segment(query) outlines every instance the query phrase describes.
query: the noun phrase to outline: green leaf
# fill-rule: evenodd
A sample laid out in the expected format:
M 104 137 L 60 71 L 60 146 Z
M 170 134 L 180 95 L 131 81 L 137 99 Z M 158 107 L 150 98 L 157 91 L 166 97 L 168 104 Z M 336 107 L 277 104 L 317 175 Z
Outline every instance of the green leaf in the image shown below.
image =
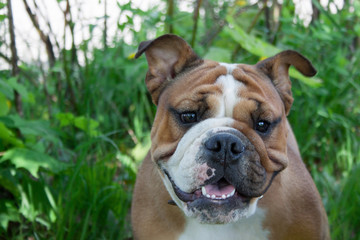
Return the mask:
M 1 14 L 0 17 L 0 22 L 7 18 L 7 15 L 5 15 Z
M 246 33 L 242 28 L 237 25 L 232 16 L 228 15 L 227 20 L 231 26 L 231 28 L 227 26 L 223 30 L 228 34 L 243 48 L 249 52 L 261 58 L 274 56 L 282 50 L 264 41 L 251 35 Z M 312 77 L 314 78 L 309 78 L 302 75 L 298 72 L 290 68 L 289 75 L 299 80 L 312 87 L 320 87 L 322 84 L 322 80 L 318 78 Z
M 231 51 L 227 49 L 216 47 L 211 47 L 207 53 L 204 57 L 206 59 L 214 60 L 222 62 L 227 62 L 228 64 L 231 60 Z
M 91 136 L 96 136 L 97 134 L 96 128 L 99 126 L 99 123 L 96 121 L 90 118 L 87 118 L 83 116 L 79 116 L 81 117 L 76 117 L 74 121 L 74 126 L 82 130 L 87 133 Z
M 7 168 L 3 169 L 0 169 L 0 186 L 8 191 L 16 198 L 17 198 L 21 195 L 20 194 L 18 187 L 17 188 L 18 181 L 11 173 L 11 171 L 14 169 L 12 168 Z
M 22 134 L 26 135 L 30 135 L 41 136 L 47 138 L 53 138 L 53 140 L 56 136 L 55 132 L 51 127 L 49 122 L 44 120 L 27 120 L 22 118 L 17 115 L 10 115 L 3 118 L 8 120 L 6 124 L 8 127 L 13 128 L 18 128 L 21 132 Z
M 122 154 L 119 150 L 116 154 L 116 159 L 118 159 L 123 166 L 129 169 L 134 173 L 138 172 L 137 171 L 137 168 L 135 162 L 131 159 L 132 158 L 124 154 Z
M 8 79 L 8 84 L 15 90 L 26 100 L 28 99 L 28 93 L 25 87 L 17 82 L 17 78 L 15 77 L 13 77 Z
M 322 86 L 323 81 L 319 78 L 313 77 L 311 78 L 303 76 L 302 74 L 295 69 L 291 68 L 289 70 L 289 75 L 292 77 L 297 79 L 310 86 L 314 88 L 318 88 L 318 87 Z
M 10 221 L 15 222 L 19 222 L 20 220 L 20 215 L 18 211 L 18 209 L 13 201 L 5 199 L 0 199 L 0 227 L 6 230 Z
M 73 124 L 75 116 L 71 113 L 59 113 L 57 114 L 56 115 L 56 120 L 57 118 L 60 122 L 60 127 L 63 127 L 68 126 Z
M 13 149 L 6 151 L 2 158 L 0 162 L 1 163 L 5 161 L 9 161 L 17 167 L 15 168 L 24 168 L 30 172 L 35 178 L 39 177 L 38 173 L 40 168 L 46 169 L 53 173 L 57 173 L 69 167 L 69 165 L 65 163 L 56 160 L 50 156 L 46 154 L 28 149 L 22 148 L 13 148 Z
M 3 95 L 0 91 L 0 116 L 2 116 L 7 115 L 9 111 L 9 107 L 7 101 L 8 101 L 4 94 Z
M 21 147 L 23 146 L 23 142 L 15 137 L 15 136 L 12 131 L 7 128 L 1 121 L 0 124 L 0 140 L 6 144 L 10 144 L 17 147 Z
M 14 98 L 14 94 L 13 89 L 14 91 L 13 87 L 8 84 L 4 79 L 0 79 L 0 92 L 1 92 L 8 98 L 6 99 L 13 100 Z
M 138 163 L 142 161 L 145 157 L 149 150 L 151 146 L 151 143 L 150 136 L 147 136 L 144 140 L 143 142 L 137 144 L 131 151 L 131 155 L 135 160 L 136 163 Z
M 231 25 L 233 29 L 232 30 L 229 26 L 224 29 L 226 33 L 227 33 L 239 44 L 246 50 L 255 55 L 261 57 L 269 57 L 274 55 L 280 52 L 281 50 L 270 44 L 245 32 L 242 28 L 237 25 L 232 16 L 227 16 L 227 20 Z

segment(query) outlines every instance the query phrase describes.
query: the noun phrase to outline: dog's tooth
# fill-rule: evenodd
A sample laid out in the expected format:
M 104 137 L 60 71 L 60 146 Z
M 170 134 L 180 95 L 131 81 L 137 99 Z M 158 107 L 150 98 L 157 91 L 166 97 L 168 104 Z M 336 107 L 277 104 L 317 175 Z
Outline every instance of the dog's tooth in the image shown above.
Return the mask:
M 205 195 L 207 196 L 205 197 L 210 198 L 210 195 L 208 194 Z
M 235 192 L 235 189 L 228 195 L 233 196 Z
M 205 196 L 207 195 L 205 187 L 203 187 L 201 188 L 202 192 L 202 195 Z
M 226 197 L 223 193 L 222 198 L 222 199 L 226 199 Z
M 214 199 L 217 197 L 215 195 L 211 195 L 211 198 Z

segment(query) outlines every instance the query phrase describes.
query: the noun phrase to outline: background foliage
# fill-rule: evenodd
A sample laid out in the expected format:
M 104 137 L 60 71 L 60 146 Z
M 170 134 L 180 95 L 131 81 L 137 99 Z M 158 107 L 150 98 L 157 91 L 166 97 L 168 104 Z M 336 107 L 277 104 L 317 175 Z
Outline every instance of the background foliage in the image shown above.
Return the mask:
M 118 37 L 107 40 L 106 15 L 98 26 L 89 25 L 90 33 L 95 26 L 103 30 L 104 39 L 101 47 L 92 47 L 95 38 L 91 35 L 79 45 L 73 44 L 71 48 L 55 47 L 54 38 L 45 38 L 50 34 L 34 24 L 34 28 L 45 36 L 42 40 L 47 51 L 48 63 L 15 61 L 16 51 L 1 52 L 0 57 L 10 64 L 2 66 L 0 73 L 0 239 L 131 239 L 129 212 L 132 191 L 138 165 L 149 147 L 149 131 L 155 111 L 143 81 L 147 68 L 144 57 L 134 61 L 134 54 L 140 42 L 168 32 L 177 34 L 189 41 L 199 55 L 226 62 L 239 62 L 254 63 L 281 50 L 292 49 L 299 51 L 311 60 L 319 72 L 315 80 L 301 77 L 292 69 L 293 91 L 295 101 L 289 117 L 302 152 L 302 156 L 318 187 L 328 214 L 333 239 L 360 239 L 360 184 L 360 145 L 360 68 L 360 6 L 358 1 L 347 3 L 334 14 L 314 0 L 314 11 L 310 25 L 306 27 L 295 15 L 295 5 L 291 0 L 281 3 L 266 1 L 225 1 L 217 0 L 187 1 L 190 7 L 184 8 L 180 2 L 170 0 L 153 5 L 148 11 L 139 10 L 132 3 L 118 4 L 121 13 L 127 16 L 127 20 L 118 23 Z M 7 13 L 0 16 L 0 29 L 6 33 L 11 33 L 11 14 L 8 1 L 0 3 L 0 8 Z M 57 0 L 67 6 L 63 11 L 66 18 L 66 28 L 74 30 L 75 21 L 67 17 L 76 6 L 65 0 Z M 12 50 L 13 39 L 4 36 L 0 37 L 0 44 Z M 64 37 L 73 37 L 81 32 L 69 31 Z M 36 16 L 38 8 L 33 8 L 29 20 Z M 133 37 L 131 43 L 123 41 L 125 35 Z M 140 29 L 134 22 L 135 18 L 140 19 Z M 47 21 L 40 14 L 37 21 Z

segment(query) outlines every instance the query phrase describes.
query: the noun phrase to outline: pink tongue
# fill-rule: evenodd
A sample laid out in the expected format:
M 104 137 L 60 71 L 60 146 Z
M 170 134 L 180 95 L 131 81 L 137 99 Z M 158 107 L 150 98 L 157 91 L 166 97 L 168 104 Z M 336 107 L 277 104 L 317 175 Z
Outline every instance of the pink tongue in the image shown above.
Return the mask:
M 228 185 L 220 187 L 216 184 L 210 184 L 212 185 L 208 185 L 204 186 L 206 190 L 206 193 L 210 195 L 210 196 L 213 195 L 220 197 L 223 195 L 225 195 L 225 196 L 229 194 L 235 189 L 233 185 Z

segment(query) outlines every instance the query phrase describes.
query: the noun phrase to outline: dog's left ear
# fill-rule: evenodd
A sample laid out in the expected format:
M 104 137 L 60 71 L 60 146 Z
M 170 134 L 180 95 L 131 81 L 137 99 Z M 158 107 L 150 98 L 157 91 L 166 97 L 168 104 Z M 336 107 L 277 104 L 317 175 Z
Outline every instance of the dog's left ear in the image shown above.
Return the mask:
M 173 34 L 166 34 L 153 40 L 141 42 L 139 46 L 138 51 L 135 56 L 136 59 L 145 52 L 149 68 L 145 81 L 149 92 L 155 105 L 157 105 L 161 93 L 168 83 L 172 80 L 187 67 L 190 67 L 201 63 L 202 61 L 194 52 L 185 40 Z
M 288 71 L 291 64 L 301 73 L 306 76 L 311 77 L 315 75 L 317 71 L 313 66 L 309 60 L 297 52 L 290 50 L 280 52 L 280 53 L 270 58 L 264 60 L 256 64 L 256 67 L 261 70 L 267 75 L 269 76 L 284 103 L 286 116 L 289 113 L 293 100 L 291 88 L 291 83 Z

